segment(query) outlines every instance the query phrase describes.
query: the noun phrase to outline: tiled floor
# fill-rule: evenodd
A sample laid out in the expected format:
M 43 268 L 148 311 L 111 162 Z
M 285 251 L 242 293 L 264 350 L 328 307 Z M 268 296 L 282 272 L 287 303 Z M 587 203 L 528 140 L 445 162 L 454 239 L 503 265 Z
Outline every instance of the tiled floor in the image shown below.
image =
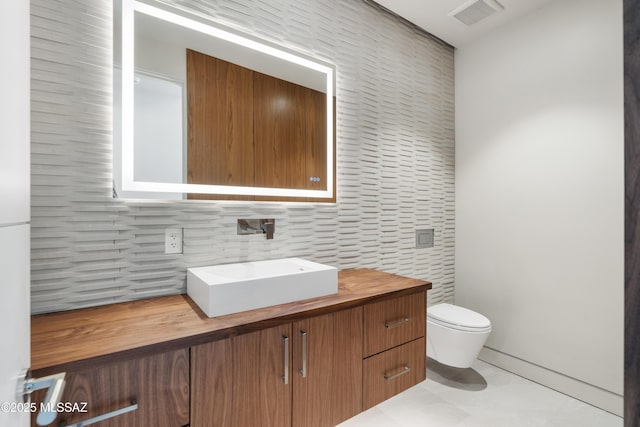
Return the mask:
M 409 427 L 418 426 L 443 427 L 620 427 L 624 424 L 621 418 L 555 391 L 480 361 L 476 361 L 471 369 L 460 370 L 448 367 L 429 359 L 428 364 L 427 380 L 361 414 L 341 424 L 340 427 Z

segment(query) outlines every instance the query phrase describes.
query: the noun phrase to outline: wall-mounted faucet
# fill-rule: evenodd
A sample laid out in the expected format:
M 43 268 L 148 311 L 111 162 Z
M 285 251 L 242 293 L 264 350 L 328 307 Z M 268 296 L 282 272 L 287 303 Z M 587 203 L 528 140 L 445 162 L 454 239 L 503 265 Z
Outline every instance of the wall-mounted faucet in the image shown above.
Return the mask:
M 275 229 L 275 224 L 272 220 L 272 222 L 266 222 L 261 224 L 261 227 L 263 231 L 266 235 L 266 239 L 273 239 L 273 237 Z
M 237 235 L 258 234 L 266 234 L 266 239 L 273 239 L 274 234 L 275 230 L 275 219 L 237 219 Z

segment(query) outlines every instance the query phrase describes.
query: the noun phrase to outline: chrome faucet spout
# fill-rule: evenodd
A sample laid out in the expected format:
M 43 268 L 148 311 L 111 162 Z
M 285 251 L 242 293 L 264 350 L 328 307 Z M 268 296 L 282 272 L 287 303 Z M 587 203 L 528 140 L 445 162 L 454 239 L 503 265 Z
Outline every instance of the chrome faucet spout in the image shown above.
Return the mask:
M 275 225 L 274 222 L 266 222 L 261 224 L 261 227 L 263 231 L 266 235 L 266 239 L 268 240 L 273 239 L 275 229 Z

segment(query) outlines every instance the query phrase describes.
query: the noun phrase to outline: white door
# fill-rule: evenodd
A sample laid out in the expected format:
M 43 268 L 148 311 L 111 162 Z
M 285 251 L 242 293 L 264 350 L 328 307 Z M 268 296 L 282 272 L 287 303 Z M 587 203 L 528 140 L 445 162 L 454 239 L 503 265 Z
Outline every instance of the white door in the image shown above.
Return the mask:
M 2 345 L 3 351 L 0 351 L 0 426 L 25 427 L 29 425 L 29 413 L 25 413 L 26 409 L 16 394 L 16 390 L 21 372 L 30 366 L 29 275 L 29 225 L 13 226 L 0 226 L 0 271 L 2 271 L 2 284 L 0 284 L 0 323 L 2 327 Z M 11 245 L 10 249 L 5 247 L 7 242 Z
M 29 203 L 29 185 L 30 98 L 29 89 L 30 69 L 29 56 L 29 1 L 0 1 L 0 54 L 3 59 L 0 71 L 0 157 L 0 327 L 2 344 L 0 354 L 0 426 L 25 427 L 29 426 L 29 413 L 19 412 L 24 408 L 16 391 L 21 371 L 30 365 L 30 333 L 29 222 L 30 218 Z

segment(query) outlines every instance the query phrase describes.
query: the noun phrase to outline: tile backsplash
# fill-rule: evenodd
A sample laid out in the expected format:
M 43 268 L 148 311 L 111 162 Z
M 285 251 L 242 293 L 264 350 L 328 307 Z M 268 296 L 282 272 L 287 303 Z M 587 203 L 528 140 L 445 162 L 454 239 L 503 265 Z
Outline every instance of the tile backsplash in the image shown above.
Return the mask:
M 186 292 L 186 268 L 194 266 L 295 256 L 344 268 L 369 267 L 433 281 L 430 302 L 452 300 L 454 279 L 454 73 L 453 48 L 376 7 L 361 1 L 327 0 L 173 0 L 166 3 L 211 16 L 225 24 L 336 63 L 337 73 L 337 204 L 323 204 L 125 200 L 112 198 L 112 7 L 110 1 L 32 0 L 32 147 L 32 312 L 43 313 Z M 276 218 L 277 226 L 274 240 L 236 234 L 236 218 Z M 164 229 L 171 227 L 184 228 L 184 254 L 164 254 Z M 435 246 L 427 249 L 415 249 L 415 229 L 433 227 Z

